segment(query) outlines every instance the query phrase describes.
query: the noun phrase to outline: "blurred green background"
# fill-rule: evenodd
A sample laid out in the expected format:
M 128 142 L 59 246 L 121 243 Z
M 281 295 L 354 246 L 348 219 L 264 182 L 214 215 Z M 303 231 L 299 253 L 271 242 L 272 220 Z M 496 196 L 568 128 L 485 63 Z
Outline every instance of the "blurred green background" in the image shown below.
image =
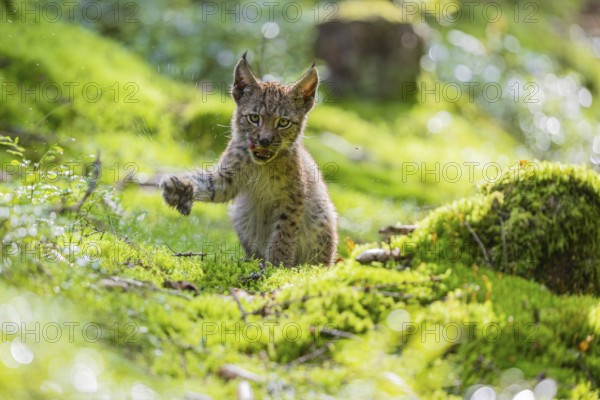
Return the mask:
M 0 6 L 0 107 L 1 163 L 0 230 L 2 234 L 0 392 L 4 398 L 224 398 L 233 398 L 239 390 L 239 379 L 223 378 L 223 363 L 236 363 L 262 376 L 250 383 L 258 398 L 493 398 L 488 389 L 507 396 L 535 389 L 540 399 L 558 382 L 560 398 L 596 398 L 600 372 L 600 356 L 594 345 L 600 328 L 597 298 L 590 296 L 553 296 L 540 286 L 519 278 L 483 277 L 470 266 L 447 264 L 415 271 L 355 266 L 351 260 L 357 245 L 381 240 L 378 228 L 399 223 L 416 223 L 433 208 L 477 192 L 478 184 L 492 182 L 528 160 L 546 160 L 586 166 L 597 173 L 600 162 L 600 112 L 596 100 L 600 86 L 600 4 L 596 1 L 531 1 L 465 2 L 443 1 L 3 1 Z M 308 266 L 300 271 L 268 271 L 261 281 L 248 278 L 259 269 L 256 260 L 245 261 L 223 205 L 196 204 L 189 219 L 166 207 L 154 185 L 162 174 L 212 164 L 227 144 L 234 105 L 228 94 L 234 65 L 245 51 L 254 70 L 261 79 L 292 83 L 315 61 L 322 79 L 317 106 L 311 113 L 304 141 L 324 174 L 339 215 L 341 264 L 329 271 Z M 550 316 L 536 331 L 546 342 L 534 348 L 480 339 L 456 343 L 403 342 L 394 326 L 391 310 L 408 310 L 414 321 L 508 323 L 521 316 L 527 324 L 539 313 Z M 274 341 L 247 342 L 234 337 L 211 343 L 202 323 L 239 323 L 239 310 L 228 289 L 238 287 L 248 310 L 271 306 L 279 311 L 252 314 L 256 321 L 297 322 L 306 334 L 302 341 L 286 341 L 279 327 Z M 352 334 L 328 346 L 324 357 L 309 332 L 315 322 L 331 324 Z M 168 286 L 177 280 L 195 284 L 198 293 L 182 293 Z M 409 297 L 370 293 L 369 288 L 389 285 Z M 58 323 L 64 335 L 54 343 L 43 335 Z M 173 252 L 206 252 L 205 258 L 173 256 Z M 96 341 L 79 329 L 86 326 L 101 333 Z M 98 186 L 80 203 L 97 172 Z M 67 336 L 68 323 L 79 323 L 72 339 Z M 21 337 L 25 325 L 40 337 Z M 435 275 L 450 268 L 456 275 Z M 490 300 L 491 288 L 501 294 Z

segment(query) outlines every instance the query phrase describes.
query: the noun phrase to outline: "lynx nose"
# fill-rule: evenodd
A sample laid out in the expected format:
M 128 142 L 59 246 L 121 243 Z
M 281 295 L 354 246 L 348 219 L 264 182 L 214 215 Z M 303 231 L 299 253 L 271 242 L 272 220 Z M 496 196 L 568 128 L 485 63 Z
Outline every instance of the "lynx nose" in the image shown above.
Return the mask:
M 261 146 L 265 147 L 269 146 L 272 142 L 273 138 L 271 137 L 263 137 L 258 139 L 260 140 L 258 141 Z

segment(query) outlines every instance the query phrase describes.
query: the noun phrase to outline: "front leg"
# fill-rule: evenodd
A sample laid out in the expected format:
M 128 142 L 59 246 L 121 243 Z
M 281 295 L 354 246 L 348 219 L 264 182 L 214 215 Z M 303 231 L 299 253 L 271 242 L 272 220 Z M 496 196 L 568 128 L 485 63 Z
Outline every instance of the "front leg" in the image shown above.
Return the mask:
M 219 163 L 212 167 L 206 169 L 178 175 L 173 175 L 164 177 L 160 184 L 166 203 L 175 208 L 184 215 L 190 214 L 193 201 L 199 201 L 220 203 L 229 201 L 236 195 L 239 189 L 240 181 L 239 172 L 242 167 L 242 161 L 237 153 L 229 147 L 224 153 Z
M 274 225 L 274 229 L 267 245 L 266 260 L 275 266 L 282 264 L 286 267 L 291 267 L 295 265 L 297 253 L 297 243 L 300 227 L 300 222 L 302 214 L 302 206 L 290 206 L 280 212 L 277 220 Z

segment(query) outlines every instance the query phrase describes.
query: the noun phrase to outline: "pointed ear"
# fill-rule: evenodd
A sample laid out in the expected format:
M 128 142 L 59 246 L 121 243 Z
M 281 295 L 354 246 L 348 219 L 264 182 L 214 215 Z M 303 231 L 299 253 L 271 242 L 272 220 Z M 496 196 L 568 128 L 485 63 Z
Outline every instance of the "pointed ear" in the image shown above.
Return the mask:
M 294 97 L 296 102 L 303 106 L 306 113 L 310 110 L 314 104 L 315 97 L 319 81 L 319 77 L 317 69 L 314 63 L 303 77 L 299 81 L 295 83 L 291 90 L 291 92 Z
M 246 60 L 246 52 L 244 54 L 238 63 L 235 68 L 234 75 L 234 81 L 232 89 L 232 96 L 237 103 L 241 98 L 243 94 L 247 92 L 252 88 L 258 85 L 257 80 L 252 71 L 249 65 Z

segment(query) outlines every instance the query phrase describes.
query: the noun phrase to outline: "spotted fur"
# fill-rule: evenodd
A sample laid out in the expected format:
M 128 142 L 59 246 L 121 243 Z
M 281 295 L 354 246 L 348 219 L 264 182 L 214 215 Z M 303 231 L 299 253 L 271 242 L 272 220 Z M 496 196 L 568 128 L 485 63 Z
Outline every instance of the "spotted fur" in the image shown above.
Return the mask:
M 319 78 L 315 65 L 294 85 L 288 86 L 277 83 L 259 81 L 252 72 L 244 56 L 235 67 L 232 95 L 237 105 L 232 120 L 232 137 L 215 168 L 164 178 L 161 184 L 165 201 L 186 216 L 191 212 L 192 201 L 223 202 L 233 200 L 230 215 L 239 239 L 247 255 L 263 259 L 275 265 L 293 266 L 307 263 L 332 265 L 335 261 L 337 249 L 337 216 L 321 174 L 315 162 L 300 141 L 308 113 L 313 106 Z

